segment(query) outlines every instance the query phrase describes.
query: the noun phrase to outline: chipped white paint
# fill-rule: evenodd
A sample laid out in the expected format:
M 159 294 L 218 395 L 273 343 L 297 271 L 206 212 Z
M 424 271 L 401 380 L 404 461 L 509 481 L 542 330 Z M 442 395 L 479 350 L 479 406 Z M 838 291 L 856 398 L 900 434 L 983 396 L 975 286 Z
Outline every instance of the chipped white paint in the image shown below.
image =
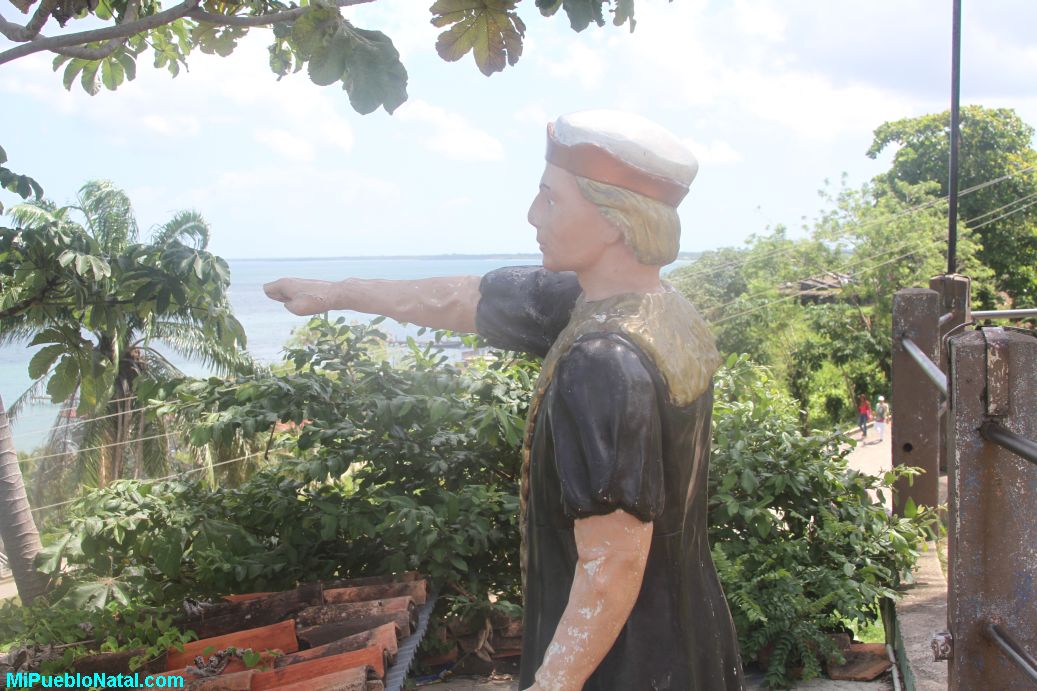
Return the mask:
M 591 576 L 595 576 L 602 565 L 605 557 L 601 556 L 586 562 L 582 564 L 582 568 Z

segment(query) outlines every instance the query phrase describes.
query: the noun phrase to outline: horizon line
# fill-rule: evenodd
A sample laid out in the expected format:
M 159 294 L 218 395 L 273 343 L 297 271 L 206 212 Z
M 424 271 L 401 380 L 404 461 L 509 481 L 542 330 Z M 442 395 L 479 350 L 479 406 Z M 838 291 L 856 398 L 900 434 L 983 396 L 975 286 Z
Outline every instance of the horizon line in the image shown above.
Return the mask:
M 391 259 L 395 260 L 408 259 L 433 260 L 466 259 L 542 259 L 542 253 L 517 253 L 476 253 L 472 254 L 456 253 L 451 253 L 428 255 L 348 255 L 325 257 L 315 256 L 293 257 L 227 257 L 226 261 L 324 261 L 347 260 L 374 260 Z M 696 258 L 703 253 L 699 251 L 679 252 L 677 259 Z

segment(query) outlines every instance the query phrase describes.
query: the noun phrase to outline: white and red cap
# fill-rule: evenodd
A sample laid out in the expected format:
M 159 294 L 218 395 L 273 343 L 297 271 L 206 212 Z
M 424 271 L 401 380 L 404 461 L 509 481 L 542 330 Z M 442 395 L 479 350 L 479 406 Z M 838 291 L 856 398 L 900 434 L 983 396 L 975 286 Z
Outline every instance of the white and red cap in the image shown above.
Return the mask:
M 576 175 L 633 191 L 675 208 L 682 201 L 698 171 L 698 163 L 695 157 L 679 139 L 663 127 L 641 116 L 626 112 L 609 110 L 588 110 L 562 116 L 548 126 L 547 161 Z

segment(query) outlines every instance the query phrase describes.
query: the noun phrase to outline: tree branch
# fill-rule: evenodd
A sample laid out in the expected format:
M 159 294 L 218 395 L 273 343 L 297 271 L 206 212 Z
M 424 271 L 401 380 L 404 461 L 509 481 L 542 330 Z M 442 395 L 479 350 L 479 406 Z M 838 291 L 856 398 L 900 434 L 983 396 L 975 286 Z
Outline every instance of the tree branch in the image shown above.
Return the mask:
M 0 33 L 10 40 L 17 42 L 23 42 L 33 40 L 50 17 L 50 13 L 58 0 L 44 0 L 37 9 L 30 21 L 24 26 L 11 22 L 0 16 Z
M 237 16 L 217 14 L 198 9 L 193 10 L 186 16 L 201 22 L 225 26 L 252 27 L 292 21 L 308 11 L 311 7 L 302 7 L 269 14 L 253 16 Z M 372 2 L 376 0 L 337 0 L 329 3 L 338 7 L 346 7 Z
M 109 56 L 128 41 L 129 37 L 110 39 L 106 45 L 94 48 L 77 46 L 59 49 L 54 51 L 62 55 L 89 60 L 100 60 Z M 132 22 L 137 20 L 140 0 L 129 0 L 123 22 Z
M 266 15 L 250 16 L 232 16 L 216 14 L 197 10 L 200 0 L 185 0 L 180 4 L 142 19 L 99 29 L 49 37 L 39 36 L 31 40 L 16 37 L 25 35 L 27 28 L 7 21 L 0 15 L 0 32 L 11 40 L 29 42 L 0 53 L 0 65 L 40 51 L 47 51 L 81 57 L 84 50 L 106 50 L 82 48 L 83 44 L 98 41 L 125 39 L 137 34 L 188 16 L 199 21 L 222 26 L 259 26 L 293 20 L 309 9 L 301 8 Z M 369 3 L 376 0 L 334 0 L 331 4 L 337 7 L 346 7 Z
M 26 40 L 34 38 L 38 35 L 40 31 L 50 18 L 52 10 L 57 5 L 57 0 L 43 0 L 37 9 L 32 18 L 25 27 L 28 35 Z
M 163 11 L 138 20 L 103 28 L 50 37 L 41 36 L 27 43 L 0 53 L 0 65 L 40 51 L 57 51 L 57 49 L 77 46 L 96 41 L 124 38 L 176 21 L 198 6 L 200 0 L 186 0 L 180 4 Z

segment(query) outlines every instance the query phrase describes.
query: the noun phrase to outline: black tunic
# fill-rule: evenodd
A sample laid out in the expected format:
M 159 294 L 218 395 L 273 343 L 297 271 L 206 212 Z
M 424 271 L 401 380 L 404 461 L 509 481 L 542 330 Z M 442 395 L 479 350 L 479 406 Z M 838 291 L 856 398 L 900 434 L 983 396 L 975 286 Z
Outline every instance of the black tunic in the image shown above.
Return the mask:
M 533 407 L 527 436 L 529 497 L 525 516 L 527 560 L 521 690 L 531 685 L 568 601 L 577 561 L 573 521 L 622 509 L 643 521 L 654 521 L 652 543 L 640 592 L 632 613 L 613 646 L 584 687 L 585 691 L 727 691 L 743 688 L 737 638 L 709 551 L 706 518 L 706 486 L 712 400 L 711 376 L 717 364 L 716 352 L 704 323 L 691 306 L 672 290 L 661 296 L 628 295 L 598 302 L 583 301 L 574 275 L 525 267 L 496 270 L 483 278 L 477 316 L 478 331 L 496 346 L 547 356 Z

